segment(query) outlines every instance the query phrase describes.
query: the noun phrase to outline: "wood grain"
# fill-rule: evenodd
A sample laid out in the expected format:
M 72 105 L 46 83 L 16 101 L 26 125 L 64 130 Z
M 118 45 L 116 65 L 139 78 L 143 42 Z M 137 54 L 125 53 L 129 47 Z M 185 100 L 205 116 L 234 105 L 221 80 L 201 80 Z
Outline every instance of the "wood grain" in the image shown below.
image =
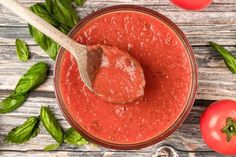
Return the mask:
M 183 25 L 179 25 L 179 26 L 186 35 L 190 42 L 192 46 L 199 46 L 208 45 L 209 40 L 210 41 L 214 41 L 219 43 L 222 45 L 236 45 L 236 24 L 234 25 L 218 25 L 213 27 L 212 25 L 206 26 L 198 26 L 200 25 L 195 26 L 193 25 L 189 26 Z M 34 41 L 29 34 L 28 28 L 26 26 L 14 27 L 16 26 L 9 27 L 5 26 L 1 26 L 0 29 L 0 46 L 9 45 L 15 45 L 15 38 L 20 38 L 24 40 L 30 45 L 35 45 Z M 192 15 L 187 15 L 190 16 Z
M 70 127 L 59 109 L 55 99 L 53 85 L 53 70 L 54 62 L 49 58 L 45 52 L 38 47 L 29 35 L 26 23 L 8 10 L 0 6 L 0 100 L 6 97 L 14 88 L 18 80 L 32 64 L 42 60 L 47 62 L 50 66 L 49 79 L 35 91 L 31 93 L 29 98 L 23 106 L 13 112 L 8 114 L 0 115 L 0 157 L 26 157 L 30 156 L 39 157 L 59 156 L 57 157 L 85 156 L 100 156 L 109 157 L 113 156 L 132 157 L 140 156 L 167 157 L 176 155 L 182 157 L 199 156 L 203 157 L 208 156 L 221 156 L 208 148 L 202 140 L 199 130 L 199 119 L 201 114 L 212 101 L 224 98 L 229 98 L 236 99 L 236 75 L 233 75 L 226 67 L 221 57 L 208 46 L 208 41 L 215 41 L 225 46 L 236 55 L 236 0 L 215 0 L 211 6 L 200 12 L 191 12 L 180 9 L 169 3 L 169 0 L 87 0 L 85 6 L 76 9 L 79 15 L 83 17 L 96 10 L 109 6 L 123 4 L 133 4 L 146 7 L 162 13 L 173 21 L 183 30 L 193 47 L 199 68 L 199 85 L 196 102 L 190 114 L 183 124 L 176 132 L 160 143 L 140 150 L 128 151 L 118 151 L 107 149 L 91 144 L 80 147 L 76 147 L 68 145 L 61 146 L 58 151 L 50 152 L 46 152 L 42 151 L 43 147 L 54 142 L 42 126 L 40 135 L 25 144 L 20 145 L 8 144 L 3 143 L 4 136 L 13 128 L 22 123 L 28 117 L 32 115 L 37 116 L 41 105 L 49 105 L 62 125 L 64 129 Z M 19 62 L 15 51 L 15 38 L 20 38 L 26 41 L 29 46 L 31 54 L 31 59 L 27 62 Z M 37 2 L 42 2 L 45 0 L 21 0 L 27 7 Z M 200 101 L 203 99 L 208 101 Z

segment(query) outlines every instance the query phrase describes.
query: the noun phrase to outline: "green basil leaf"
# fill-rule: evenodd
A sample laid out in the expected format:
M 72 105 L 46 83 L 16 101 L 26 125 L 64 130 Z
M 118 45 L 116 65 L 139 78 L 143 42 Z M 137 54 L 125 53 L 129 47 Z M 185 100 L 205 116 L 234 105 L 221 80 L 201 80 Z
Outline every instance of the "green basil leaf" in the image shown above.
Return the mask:
M 35 64 L 19 79 L 17 86 L 16 84 L 15 93 L 18 94 L 25 93 L 29 92 L 29 91 L 34 89 L 41 85 L 46 79 L 47 77 L 48 65 L 44 62 L 39 62 Z
M 11 130 L 6 137 L 4 141 L 8 143 L 15 143 L 20 144 L 18 143 L 23 143 L 36 136 L 38 132 L 35 132 L 35 130 L 38 130 L 39 125 L 39 121 L 38 117 L 30 117 L 21 125 Z
M 83 145 L 88 143 L 89 142 L 85 140 L 77 131 L 72 128 L 69 128 L 65 133 L 64 138 L 64 142 L 70 144 L 79 145 Z
M 23 40 L 18 39 L 17 38 L 15 42 L 16 46 L 16 50 L 18 57 L 21 61 L 26 61 L 28 60 L 30 55 L 29 52 L 28 48 L 26 44 Z
M 224 47 L 213 42 L 209 42 L 211 47 L 216 51 L 219 52 L 224 59 L 225 62 L 227 66 L 232 73 L 236 74 L 236 60 L 235 56 L 231 55 L 233 54 L 224 48 Z
M 49 107 L 42 106 L 41 109 L 40 114 L 40 118 L 42 123 L 46 129 L 56 141 L 60 144 L 63 142 L 63 133 L 62 129 L 60 125 L 57 121 L 54 115 L 49 108 Z
M 30 25 L 29 26 L 28 25 L 29 29 L 31 35 L 39 46 L 47 53 L 50 57 L 51 58 L 54 60 L 55 60 L 58 52 L 59 46 L 59 45 L 45 35 L 39 31 L 35 28 Z
M 54 6 L 53 0 L 45 0 L 45 5 L 47 10 L 50 14 L 51 16 L 53 13 L 53 6 L 54 8 L 53 4 Z
M 1 101 L 0 104 L 0 114 L 7 113 L 12 111 L 16 109 L 22 105 L 26 100 L 28 95 L 27 93 L 19 94 L 13 94 L 15 93 L 12 94 L 6 98 Z
M 32 26 L 30 25 L 28 25 L 30 34 L 39 45 L 42 49 L 46 51 L 48 48 L 47 42 L 46 44 L 45 42 L 47 39 L 47 37 L 42 33 Z
M 71 5 L 70 1 L 66 0 L 54 0 L 53 14 L 54 18 L 58 20 L 61 24 L 68 26 L 71 28 L 75 26 L 77 23 L 79 19 L 79 18 L 73 7 Z
M 88 141 L 83 138 L 79 140 L 76 144 L 77 145 L 83 145 L 88 144 Z
M 85 2 L 87 0 L 74 0 L 74 1 L 78 6 L 82 6 Z
M 44 151 L 50 151 L 55 150 L 61 145 L 58 143 L 54 144 L 47 145 L 44 149 Z
M 47 51 L 46 51 L 53 60 L 55 60 L 60 46 L 55 42 L 49 38 L 47 37 L 46 36 L 46 41 L 45 42 L 47 45 Z
M 47 5 L 46 7 L 45 4 L 39 3 L 35 3 L 37 4 L 32 5 L 29 9 L 37 15 L 44 19 L 45 20 L 52 25 L 56 27 L 59 26 L 59 22 L 51 16 L 50 15 L 50 14 L 47 9 Z
M 62 24 L 58 27 L 59 30 L 65 34 L 68 34 L 71 29 L 71 28 Z
M 39 127 L 35 127 L 33 131 L 31 136 L 30 137 L 30 138 L 34 138 L 35 137 L 39 134 L 40 130 Z M 40 124 L 40 120 L 39 119 L 39 123 L 38 126 Z

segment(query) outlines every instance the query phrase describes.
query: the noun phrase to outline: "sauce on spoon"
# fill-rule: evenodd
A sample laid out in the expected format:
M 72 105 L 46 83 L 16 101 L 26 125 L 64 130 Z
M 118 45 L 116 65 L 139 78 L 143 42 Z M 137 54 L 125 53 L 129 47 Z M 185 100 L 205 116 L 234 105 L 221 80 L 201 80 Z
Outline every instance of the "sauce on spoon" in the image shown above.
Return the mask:
M 121 50 L 116 47 L 104 45 L 94 45 L 87 48 L 91 52 L 99 53 L 92 50 L 101 49 L 102 54 L 101 55 L 101 61 L 99 69 L 97 69 L 96 74 L 92 82 L 92 87 L 95 94 L 101 99 L 108 102 L 113 103 L 126 103 L 131 102 L 142 96 L 143 96 L 144 92 L 145 82 L 143 70 L 140 64 L 129 54 L 125 51 Z M 91 64 L 87 63 L 90 65 L 93 65 Z

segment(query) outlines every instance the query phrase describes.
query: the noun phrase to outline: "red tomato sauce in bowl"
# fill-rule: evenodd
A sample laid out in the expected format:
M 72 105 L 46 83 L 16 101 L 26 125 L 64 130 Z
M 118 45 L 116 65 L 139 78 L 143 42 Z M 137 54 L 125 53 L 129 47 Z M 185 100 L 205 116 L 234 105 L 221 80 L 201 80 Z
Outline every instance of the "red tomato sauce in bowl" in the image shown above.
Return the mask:
M 73 126 L 81 133 L 87 137 L 100 144 L 110 147 L 128 149 L 136 147 L 135 145 L 142 147 L 159 141 L 172 132 L 185 118 L 190 110 L 194 100 L 197 79 L 196 72 L 197 69 L 191 48 L 180 30 L 170 21 L 161 15 L 153 11 L 139 7 L 128 8 L 119 10 L 120 6 L 100 11 L 100 12 L 89 17 L 82 22 L 77 29 L 71 36 L 80 43 L 88 45 L 101 44 L 116 46 L 120 49 L 128 51 L 141 65 L 144 71 L 146 83 L 144 96 L 133 102 L 125 104 L 114 104 L 108 103 L 100 99 L 88 89 L 83 83 L 80 78 L 76 62 L 68 52 L 60 53 L 57 62 L 55 76 L 55 84 L 57 92 L 57 98 L 66 117 Z M 116 10 L 112 9 L 119 8 Z

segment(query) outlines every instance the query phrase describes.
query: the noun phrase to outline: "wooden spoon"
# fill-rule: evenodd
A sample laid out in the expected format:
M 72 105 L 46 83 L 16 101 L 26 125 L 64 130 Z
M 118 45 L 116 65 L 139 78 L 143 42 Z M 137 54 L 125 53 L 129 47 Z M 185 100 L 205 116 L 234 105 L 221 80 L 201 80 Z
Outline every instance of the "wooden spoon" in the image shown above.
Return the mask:
M 82 80 L 88 88 L 98 96 L 101 97 L 101 94 L 103 100 L 113 103 L 123 103 L 132 101 L 139 97 L 143 95 L 143 91 L 145 83 L 143 72 L 142 68 L 141 68 L 140 64 L 136 64 L 136 66 L 139 70 L 139 78 L 140 86 L 138 89 L 139 90 L 137 95 L 132 95 L 131 97 L 127 97 L 127 93 L 123 93 L 125 99 L 116 99 L 115 95 L 112 95 L 112 99 L 109 97 L 107 101 L 106 98 L 107 96 L 98 92 L 94 92 L 93 85 L 97 73 L 100 69 L 100 65 L 102 64 L 103 56 L 104 56 L 103 52 L 114 49 L 118 53 L 124 53 L 127 58 L 128 55 L 128 59 L 132 62 L 138 63 L 134 58 L 129 55 L 125 54 L 126 52 L 117 50 L 117 47 L 105 46 L 92 46 L 93 48 L 78 43 L 73 40 L 61 32 L 41 18 L 32 12 L 17 1 L 15 0 L 0 0 L 0 4 L 1 4 L 10 10 L 46 35 L 56 42 L 71 53 L 75 59 L 79 68 L 80 76 Z M 119 78 L 117 78 L 117 83 L 119 83 Z M 137 88 L 133 88 L 136 90 Z M 96 90 L 99 91 L 101 90 Z

